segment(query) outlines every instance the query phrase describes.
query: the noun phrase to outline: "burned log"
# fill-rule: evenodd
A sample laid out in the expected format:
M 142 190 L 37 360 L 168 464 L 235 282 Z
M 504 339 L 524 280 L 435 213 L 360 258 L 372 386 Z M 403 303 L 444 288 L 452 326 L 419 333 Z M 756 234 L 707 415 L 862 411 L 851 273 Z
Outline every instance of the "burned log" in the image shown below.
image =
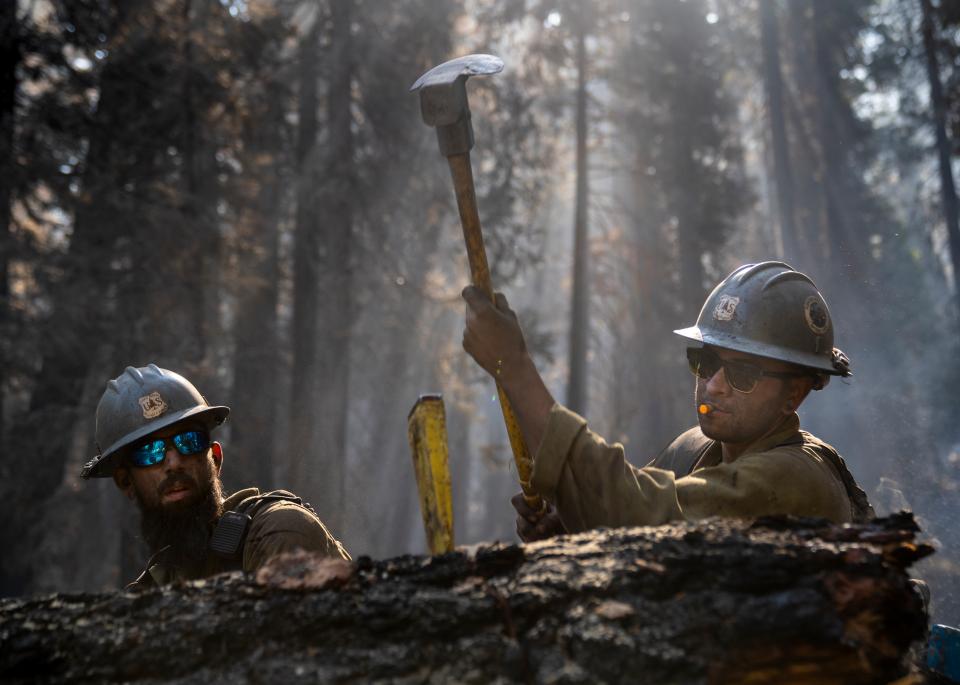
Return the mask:
M 527 545 L 494 544 L 435 557 L 405 556 L 386 560 L 322 561 L 305 554 L 280 558 L 253 577 L 232 574 L 136 594 L 128 592 L 7 599 L 0 602 L 0 681 L 5 682 L 405 682 L 585 682 L 838 684 L 885 683 L 905 674 L 905 655 L 913 642 L 922 638 L 927 624 L 921 601 L 908 582 L 906 567 L 932 550 L 916 541 L 914 519 L 905 514 L 857 526 L 837 526 L 814 520 L 767 519 L 754 522 L 719 520 L 645 528 L 604 530 Z

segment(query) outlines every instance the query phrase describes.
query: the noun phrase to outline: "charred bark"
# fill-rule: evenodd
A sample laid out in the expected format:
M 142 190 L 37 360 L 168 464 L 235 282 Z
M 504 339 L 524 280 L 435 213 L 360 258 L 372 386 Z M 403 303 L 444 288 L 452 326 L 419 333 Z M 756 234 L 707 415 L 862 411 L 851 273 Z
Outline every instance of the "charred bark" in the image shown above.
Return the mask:
M 363 557 L 353 564 L 298 555 L 277 559 L 254 578 L 230 575 L 139 594 L 54 596 L 0 601 L 0 680 L 7 682 L 292 682 L 581 682 L 841 684 L 887 683 L 905 673 L 907 648 L 924 635 L 926 616 L 904 570 L 931 549 L 914 541 L 916 527 L 911 516 L 904 514 L 860 526 L 835 526 L 816 520 L 770 519 L 756 522 L 719 520 L 645 528 L 599 531 L 522 546 L 500 544 L 433 557 L 406 556 L 378 562 Z

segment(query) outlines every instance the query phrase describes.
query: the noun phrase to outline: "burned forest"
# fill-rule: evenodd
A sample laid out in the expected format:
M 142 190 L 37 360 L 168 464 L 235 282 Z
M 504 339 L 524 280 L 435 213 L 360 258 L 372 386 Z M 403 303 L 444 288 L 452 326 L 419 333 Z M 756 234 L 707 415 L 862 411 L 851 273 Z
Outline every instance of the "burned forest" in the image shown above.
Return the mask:
M 0 682 L 351 682 L 960 683 L 960 353 L 960 4 L 947 0 L 11 0 L 0 5 Z

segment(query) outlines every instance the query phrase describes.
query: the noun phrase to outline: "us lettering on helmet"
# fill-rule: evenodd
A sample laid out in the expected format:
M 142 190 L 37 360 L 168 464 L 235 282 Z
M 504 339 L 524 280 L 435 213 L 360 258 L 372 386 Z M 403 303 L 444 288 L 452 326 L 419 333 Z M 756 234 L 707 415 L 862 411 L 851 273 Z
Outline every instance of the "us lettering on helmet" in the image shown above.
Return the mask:
M 142 409 L 143 418 L 152 419 L 162 415 L 168 406 L 159 393 L 155 391 L 147 395 L 139 398 L 138 402 Z
M 740 301 L 738 297 L 725 295 L 721 297 L 714 311 L 714 319 L 721 321 L 729 321 L 733 319 L 735 314 L 736 308 Z

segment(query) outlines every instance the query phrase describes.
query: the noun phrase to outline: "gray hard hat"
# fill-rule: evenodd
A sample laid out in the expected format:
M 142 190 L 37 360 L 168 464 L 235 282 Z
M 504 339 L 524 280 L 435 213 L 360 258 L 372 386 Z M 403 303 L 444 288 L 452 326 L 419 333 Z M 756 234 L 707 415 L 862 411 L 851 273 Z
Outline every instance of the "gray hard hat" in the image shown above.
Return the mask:
M 696 342 L 787 362 L 830 375 L 851 376 L 850 363 L 845 354 L 833 346 L 834 338 L 833 324 L 826 302 L 811 279 L 783 262 L 768 261 L 739 267 L 719 284 L 708 297 L 694 326 L 674 331 L 678 335 Z
M 225 422 L 230 410 L 225 406 L 211 406 L 192 383 L 177 373 L 151 365 L 142 368 L 129 367 L 116 379 L 109 381 L 97 407 L 95 437 L 97 455 L 83 467 L 81 475 L 84 479 L 95 477 L 110 477 L 118 464 L 117 457 L 124 448 L 156 431 L 188 418 L 195 419 L 212 429 Z

